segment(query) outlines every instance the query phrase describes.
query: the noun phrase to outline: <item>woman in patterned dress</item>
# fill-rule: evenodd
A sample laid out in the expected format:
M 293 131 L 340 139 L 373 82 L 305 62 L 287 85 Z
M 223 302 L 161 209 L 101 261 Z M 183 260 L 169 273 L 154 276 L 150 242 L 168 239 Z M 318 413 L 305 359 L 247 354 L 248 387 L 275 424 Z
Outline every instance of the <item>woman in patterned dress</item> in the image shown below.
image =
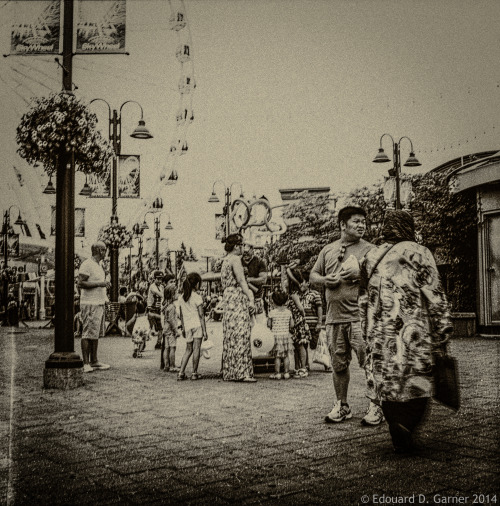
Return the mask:
M 425 247 L 415 242 L 414 221 L 410 213 L 400 210 L 386 213 L 382 232 L 385 243 L 367 253 L 361 265 L 359 304 L 363 336 L 367 345 L 365 366 L 370 400 L 380 403 L 388 424 L 395 450 L 398 454 L 412 449 L 411 435 L 423 418 L 433 386 L 432 376 L 433 354 L 445 352 L 445 347 L 452 330 L 447 301 L 441 285 L 435 261 L 430 251 Z
M 223 289 L 223 338 L 222 371 L 223 380 L 228 381 L 257 382 L 253 375 L 253 368 L 250 337 L 251 333 L 251 314 L 255 313 L 254 297 L 245 279 L 241 258 L 243 241 L 241 234 L 230 234 L 225 241 L 225 249 L 227 253 L 221 268 L 221 281 Z

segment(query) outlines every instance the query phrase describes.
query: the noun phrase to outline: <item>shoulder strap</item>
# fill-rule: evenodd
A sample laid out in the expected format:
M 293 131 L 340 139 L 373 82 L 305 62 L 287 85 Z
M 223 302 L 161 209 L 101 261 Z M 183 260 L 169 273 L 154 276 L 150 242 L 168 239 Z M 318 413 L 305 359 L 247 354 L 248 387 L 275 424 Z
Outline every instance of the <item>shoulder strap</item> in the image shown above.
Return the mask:
M 377 260 L 369 276 L 368 277 L 368 281 L 372 277 L 380 262 L 395 245 L 394 244 L 384 252 Z

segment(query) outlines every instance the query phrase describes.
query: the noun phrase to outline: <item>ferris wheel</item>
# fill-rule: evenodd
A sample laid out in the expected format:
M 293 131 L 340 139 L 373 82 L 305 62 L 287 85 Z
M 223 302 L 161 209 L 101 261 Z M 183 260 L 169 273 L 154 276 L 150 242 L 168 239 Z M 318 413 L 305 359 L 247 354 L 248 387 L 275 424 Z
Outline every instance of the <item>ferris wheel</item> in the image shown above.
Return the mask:
M 192 38 L 185 7 L 184 0 L 167 0 L 170 11 L 169 26 L 176 36 L 176 43 L 171 50 L 178 64 L 178 79 L 176 84 L 178 93 L 177 106 L 175 116 L 175 129 L 169 146 L 164 155 L 164 164 L 159 171 L 153 186 L 152 192 L 143 202 L 135 214 L 134 221 L 138 220 L 140 215 L 153 208 L 153 205 L 161 196 L 166 186 L 175 184 L 179 176 L 179 168 L 181 157 L 188 154 L 189 148 L 187 133 L 189 127 L 194 120 L 193 97 L 196 86 L 194 67 Z

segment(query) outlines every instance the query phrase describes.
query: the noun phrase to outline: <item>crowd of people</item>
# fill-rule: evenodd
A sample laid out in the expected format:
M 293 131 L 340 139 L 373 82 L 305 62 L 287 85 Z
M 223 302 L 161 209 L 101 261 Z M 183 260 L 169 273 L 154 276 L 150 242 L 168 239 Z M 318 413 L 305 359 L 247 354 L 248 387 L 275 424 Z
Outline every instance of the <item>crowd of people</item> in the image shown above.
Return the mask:
M 122 297 L 136 302 L 136 312 L 124 327 L 132 337 L 134 358 L 140 357 L 149 339 L 161 350 L 161 370 L 177 373 L 178 381 L 186 380 L 188 364 L 192 363 L 190 380 L 200 379 L 199 366 L 202 343 L 207 340 L 206 315 L 212 316 L 216 307 L 221 303 L 223 340 L 221 375 L 224 381 L 255 383 L 251 344 L 252 329 L 258 321 L 264 322 L 274 335 L 275 371 L 269 378 L 276 380 L 308 377 L 310 355 L 323 337 L 323 327 L 330 356 L 335 403 L 325 417 L 325 423 L 340 423 L 353 417 L 348 398 L 352 353 L 365 373 L 368 406 L 361 423 L 367 426 L 376 426 L 387 420 L 395 451 L 411 451 L 413 432 L 423 418 L 432 389 L 433 356 L 446 353 L 446 343 L 452 331 L 450 315 L 433 256 L 428 249 L 416 242 L 413 218 L 409 212 L 399 210 L 386 212 L 381 245 L 377 246 L 363 239 L 366 229 L 366 212 L 360 207 L 344 207 L 338 214 L 341 237 L 321 250 L 312 269 L 307 273 L 296 261 L 286 268 L 286 281 L 273 291 L 269 301 L 262 295 L 267 279 L 267 266 L 244 241 L 241 234 L 232 234 L 223 240 L 226 253 L 221 266 L 221 298 L 214 296 L 208 301 L 201 295 L 202 281 L 198 273 L 188 273 L 179 291 L 172 274 L 154 270 L 146 295 L 136 291 Z M 78 279 L 81 292 L 82 349 L 85 372 L 110 368 L 97 359 L 97 339 L 103 335 L 105 294 L 108 283 L 100 264 L 106 250 L 102 242 L 92 245 L 92 256 L 81 265 Z M 176 361 L 177 340 L 185 338 L 185 351 L 178 369 Z

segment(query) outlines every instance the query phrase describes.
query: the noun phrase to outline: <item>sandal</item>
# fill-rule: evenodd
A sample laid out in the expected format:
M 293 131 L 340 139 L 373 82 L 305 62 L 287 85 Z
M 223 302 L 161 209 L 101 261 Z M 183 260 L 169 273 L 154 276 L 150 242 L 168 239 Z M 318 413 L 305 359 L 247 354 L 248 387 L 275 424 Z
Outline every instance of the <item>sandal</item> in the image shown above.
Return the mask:
M 254 383 L 258 381 L 255 378 L 251 377 L 246 377 L 242 379 L 239 381 L 249 383 Z
M 186 379 L 186 374 L 184 373 L 180 373 L 179 371 L 179 374 L 177 376 L 177 381 L 181 381 Z

